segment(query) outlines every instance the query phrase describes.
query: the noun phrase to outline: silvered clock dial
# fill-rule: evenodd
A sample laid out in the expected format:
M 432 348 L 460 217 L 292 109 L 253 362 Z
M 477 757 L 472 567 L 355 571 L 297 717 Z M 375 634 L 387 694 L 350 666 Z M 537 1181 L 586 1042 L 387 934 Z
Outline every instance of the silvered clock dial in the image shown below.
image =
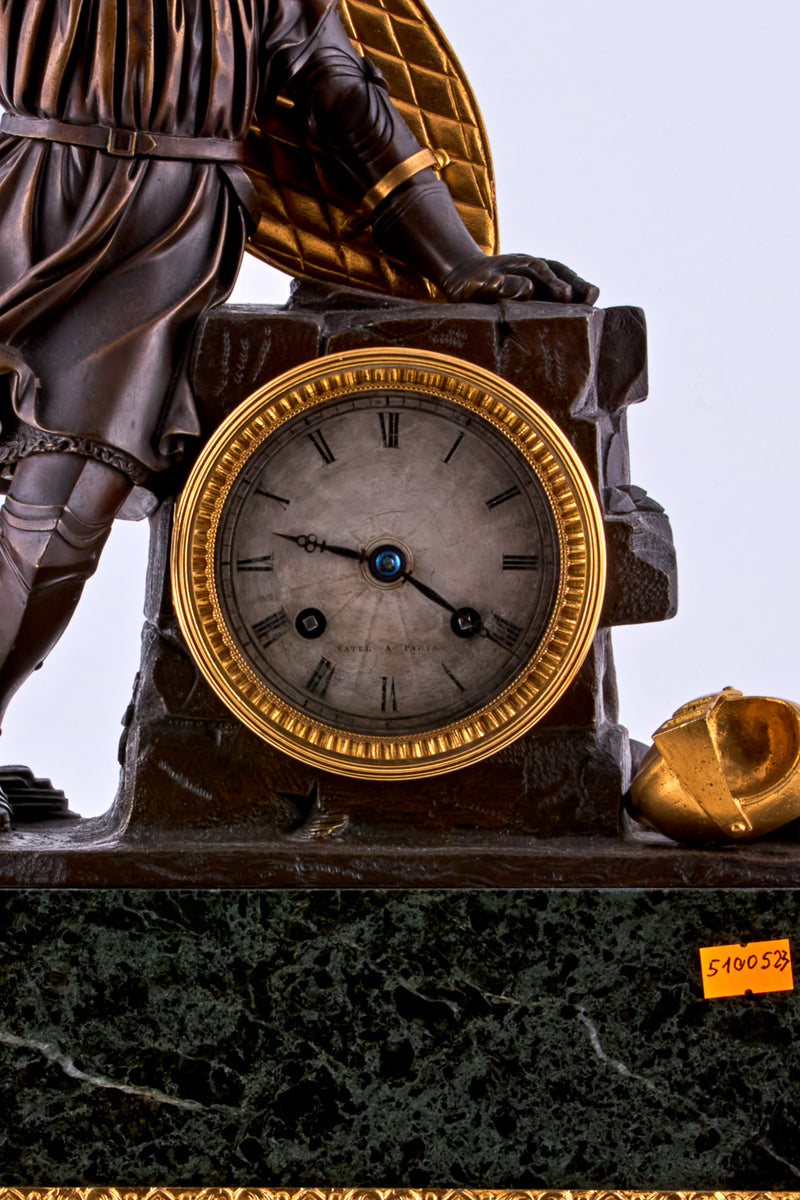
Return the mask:
M 279 378 L 246 401 L 223 424 L 202 454 L 178 505 L 173 553 L 173 581 L 179 620 L 197 662 L 215 690 L 245 724 L 280 748 L 318 766 L 356 776 L 400 779 L 456 769 L 496 751 L 532 725 L 566 688 L 588 649 L 599 618 L 604 578 L 604 547 L 598 507 L 582 466 L 559 430 L 530 399 L 487 371 L 439 354 L 372 349 L 318 359 Z

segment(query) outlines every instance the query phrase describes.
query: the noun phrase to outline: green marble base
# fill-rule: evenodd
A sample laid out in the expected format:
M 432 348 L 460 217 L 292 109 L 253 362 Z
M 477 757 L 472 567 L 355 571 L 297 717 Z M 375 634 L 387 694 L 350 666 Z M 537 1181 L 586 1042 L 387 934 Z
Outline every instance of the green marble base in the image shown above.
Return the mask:
M 0 1095 L 4 1128 L 0 1172 L 3 1184 L 346 1185 L 776 1189 L 798 1187 L 800 1051 L 795 1043 L 800 1007 L 795 991 L 706 1002 L 700 987 L 698 946 L 800 934 L 797 892 L 783 891 L 310 892 L 102 890 L 1 893 L 2 949 L 0 964 Z

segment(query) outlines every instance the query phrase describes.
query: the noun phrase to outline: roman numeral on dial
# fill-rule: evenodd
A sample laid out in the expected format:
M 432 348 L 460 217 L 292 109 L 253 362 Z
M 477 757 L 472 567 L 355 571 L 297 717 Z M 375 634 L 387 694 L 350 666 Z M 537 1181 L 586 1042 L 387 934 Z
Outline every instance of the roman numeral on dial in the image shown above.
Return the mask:
M 496 613 L 492 612 L 485 622 L 485 629 L 492 640 L 510 651 L 514 649 L 522 633 L 522 629 Z
M 397 711 L 397 702 L 395 684 L 393 677 L 382 677 L 381 690 L 381 712 Z
M 277 495 L 265 489 L 259 487 L 255 489 L 256 494 L 266 497 L 278 503 L 285 509 L 290 504 L 290 500 Z
M 516 484 L 485 502 L 488 508 L 492 509 L 506 502 L 516 496 L 520 495 L 520 489 Z
M 398 448 L 399 444 L 399 413 L 385 413 L 381 412 L 379 415 L 382 445 L 385 448 Z
M 285 634 L 290 627 L 290 621 L 285 611 L 282 607 L 275 612 L 269 615 L 253 625 L 252 630 L 262 647 L 266 648 Z
M 336 460 L 335 457 L 324 437 L 324 436 L 319 430 L 308 434 L 310 440 L 322 458 L 326 466 Z
M 312 694 L 322 698 L 324 697 L 326 693 L 335 669 L 335 665 L 322 656 L 305 686 L 306 690 Z
M 537 570 L 539 566 L 539 559 L 537 555 L 516 555 L 504 554 L 502 560 L 502 568 L 504 571 L 509 570 Z
M 451 681 L 461 692 L 466 691 L 464 687 L 443 661 L 441 665 L 444 672 Z
M 273 554 L 252 558 L 242 558 L 237 560 L 237 571 L 242 572 L 250 572 L 254 571 L 263 572 L 273 572 Z
M 465 434 L 460 433 L 455 440 L 448 453 L 442 461 L 446 464 L 448 463 L 458 448 Z

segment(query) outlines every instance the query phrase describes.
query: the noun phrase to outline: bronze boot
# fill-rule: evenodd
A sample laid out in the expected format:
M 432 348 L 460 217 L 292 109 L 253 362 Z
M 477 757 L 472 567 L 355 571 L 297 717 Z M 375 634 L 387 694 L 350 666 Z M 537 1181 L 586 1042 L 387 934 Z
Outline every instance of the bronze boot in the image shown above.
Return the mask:
M 85 582 L 94 572 L 113 521 L 130 488 L 129 481 L 112 467 L 72 455 L 42 454 L 19 463 L 10 492 L 0 513 L 0 721 L 13 694 L 42 662 L 64 632 L 80 597 Z

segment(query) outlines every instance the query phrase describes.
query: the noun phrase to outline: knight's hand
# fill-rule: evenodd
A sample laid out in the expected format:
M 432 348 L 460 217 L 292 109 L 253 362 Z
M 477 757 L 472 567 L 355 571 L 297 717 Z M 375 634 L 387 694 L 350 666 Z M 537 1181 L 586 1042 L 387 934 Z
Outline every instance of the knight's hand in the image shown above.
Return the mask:
M 491 303 L 502 299 L 517 300 L 537 299 L 569 303 L 595 304 L 600 290 L 594 285 L 586 282 L 563 264 L 521 254 L 495 256 L 481 255 L 469 258 L 450 271 L 441 284 L 447 299 L 454 302 L 478 301 Z

